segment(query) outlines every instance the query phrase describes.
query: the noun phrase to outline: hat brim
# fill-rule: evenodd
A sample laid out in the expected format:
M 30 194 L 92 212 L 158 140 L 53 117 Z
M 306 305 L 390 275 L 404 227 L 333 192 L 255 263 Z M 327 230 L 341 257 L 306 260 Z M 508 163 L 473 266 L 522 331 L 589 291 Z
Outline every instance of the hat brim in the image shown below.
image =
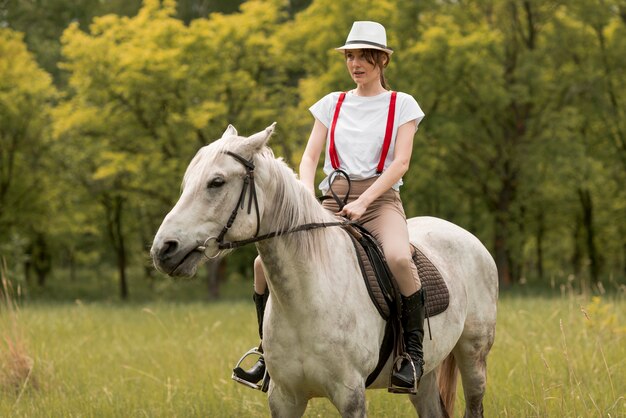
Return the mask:
M 343 46 L 335 48 L 335 50 L 340 51 L 348 50 L 365 49 L 374 49 L 384 51 L 390 55 L 394 52 L 391 49 L 377 46 L 371 44 L 363 43 L 350 43 L 352 44 L 347 44 Z

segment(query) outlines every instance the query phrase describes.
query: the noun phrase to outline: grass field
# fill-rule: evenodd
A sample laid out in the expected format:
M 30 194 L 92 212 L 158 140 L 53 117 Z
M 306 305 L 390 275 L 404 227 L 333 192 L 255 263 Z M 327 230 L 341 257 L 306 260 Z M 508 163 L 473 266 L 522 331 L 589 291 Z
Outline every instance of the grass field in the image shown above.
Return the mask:
M 254 310 L 251 300 L 231 299 L 212 303 L 193 302 L 187 303 L 153 302 L 144 304 L 94 303 L 29 303 L 15 311 L 4 305 L 0 309 L 0 366 L 0 417 L 261 417 L 269 415 L 265 395 L 230 381 L 231 368 L 245 350 L 257 343 Z M 496 342 L 488 360 L 489 376 L 484 415 L 490 417 L 626 417 L 626 299 L 623 294 L 594 298 L 570 295 L 547 297 L 504 295 L 500 299 Z M 369 391 L 368 412 L 371 417 L 407 417 L 415 414 L 406 396 L 389 394 L 384 391 Z M 319 399 L 310 402 L 305 417 L 337 417 L 337 412 L 328 401 Z M 462 395 L 459 391 L 456 416 L 462 416 Z

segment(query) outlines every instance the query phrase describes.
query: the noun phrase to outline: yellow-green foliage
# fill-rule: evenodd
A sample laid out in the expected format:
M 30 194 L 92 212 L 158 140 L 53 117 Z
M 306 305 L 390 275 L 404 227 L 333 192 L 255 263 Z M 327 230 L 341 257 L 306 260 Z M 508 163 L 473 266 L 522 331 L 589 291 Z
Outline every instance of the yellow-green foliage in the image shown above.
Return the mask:
M 623 336 L 626 332 L 626 324 L 620 321 L 617 310 L 617 308 L 614 303 L 607 302 L 598 296 L 594 296 L 589 304 L 584 307 L 581 307 L 581 310 L 585 315 L 588 320 L 586 324 L 591 331 L 599 335 L 604 333 L 620 335 Z
M 50 75 L 38 67 L 35 57 L 27 50 L 21 33 L 2 27 L 0 31 L 0 234 L 4 235 L 9 227 L 30 225 L 44 204 L 47 193 L 45 185 L 46 180 L 42 173 L 46 170 L 41 167 L 49 137 L 48 130 L 51 105 L 56 96 Z
M 240 356 L 257 342 L 253 303 L 233 300 L 214 303 L 128 305 L 90 304 L 32 305 L 22 308 L 20 322 L 27 335 L 35 367 L 45 371 L 40 390 L 25 390 L 20 399 L 13 391 L 0 395 L 0 416 L 32 417 L 43 416 L 260 417 L 269 416 L 265 395 L 230 381 L 231 369 Z M 515 297 L 506 295 L 500 300 L 496 340 L 488 361 L 488 384 L 484 404 L 486 417 L 527 417 L 622 416 L 626 408 L 626 341 L 624 332 L 612 332 L 626 324 L 624 296 L 591 301 L 580 297 Z M 410 417 L 414 414 L 406 396 L 390 394 L 385 391 L 369 391 L 367 395 L 369 417 Z M 329 401 L 317 399 L 309 404 L 306 417 L 339 417 Z M 581 310 L 583 305 L 589 318 L 610 323 L 604 330 L 588 325 L 590 321 Z M 462 416 L 462 391 L 458 392 L 456 417 Z M 433 329 L 433 337 L 437 338 L 438 330 Z
M 183 171 L 198 148 L 219 137 L 230 122 L 243 134 L 253 133 L 276 121 L 278 128 L 269 145 L 295 169 L 314 121 L 307 108 L 327 92 L 354 88 L 341 54 L 333 49 L 342 43 L 355 19 L 384 22 L 393 54 L 386 72 L 390 87 L 412 94 L 427 114 L 416 137 L 412 161 L 402 192 L 407 215 L 438 215 L 470 229 L 493 250 L 497 231 L 502 260 L 512 260 L 511 271 L 517 276 L 565 277 L 573 271 L 623 276 L 625 191 L 626 83 L 626 25 L 618 2 L 593 0 L 505 2 L 362 0 L 314 0 L 297 12 L 287 0 L 249 0 L 234 14 L 211 13 L 186 23 L 176 17 L 180 9 L 174 0 L 149 0 L 131 17 L 113 3 L 104 9 L 119 12 L 69 24 L 60 38 L 46 41 L 62 44 L 60 96 L 25 46 L 22 35 L 5 28 L 0 30 L 0 231 L 2 239 L 15 232 L 29 245 L 37 233 L 54 244 L 48 247 L 57 260 L 86 246 L 107 262 L 112 251 L 139 268 L 152 232 L 176 199 Z M 589 196 L 594 219 L 583 222 L 580 196 Z M 20 8 L 15 1 L 6 10 L 34 14 L 31 3 Z M 64 10 L 50 12 L 65 26 Z M 242 268 L 236 254 L 231 265 Z

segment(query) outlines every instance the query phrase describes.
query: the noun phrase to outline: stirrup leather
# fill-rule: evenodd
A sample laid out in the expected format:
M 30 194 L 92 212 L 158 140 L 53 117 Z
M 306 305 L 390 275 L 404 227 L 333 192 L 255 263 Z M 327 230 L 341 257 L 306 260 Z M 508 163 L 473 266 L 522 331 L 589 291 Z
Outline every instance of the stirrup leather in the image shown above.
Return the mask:
M 234 370 L 241 367 L 241 365 L 247 357 L 252 356 L 258 356 L 258 358 L 263 358 L 263 353 L 259 351 L 258 347 L 253 347 L 244 354 L 237 363 L 235 367 L 231 376 L 233 380 L 246 386 L 253 389 L 260 390 L 263 392 L 267 392 L 269 385 L 270 377 L 267 371 L 267 366 L 265 369 L 264 375 L 260 382 L 261 383 L 254 383 L 246 380 L 240 377 L 235 374 Z
M 389 378 L 388 392 L 392 393 L 411 394 L 416 394 L 419 383 L 417 376 L 417 372 L 414 360 L 410 357 L 408 353 L 403 353 L 395 358 L 393 364 Z M 395 385 L 392 382 L 393 373 L 396 371 L 399 371 L 403 360 L 408 360 L 413 372 L 413 381 L 414 383 L 412 387 L 403 387 Z M 422 368 L 423 370 L 423 364 L 421 364 Z

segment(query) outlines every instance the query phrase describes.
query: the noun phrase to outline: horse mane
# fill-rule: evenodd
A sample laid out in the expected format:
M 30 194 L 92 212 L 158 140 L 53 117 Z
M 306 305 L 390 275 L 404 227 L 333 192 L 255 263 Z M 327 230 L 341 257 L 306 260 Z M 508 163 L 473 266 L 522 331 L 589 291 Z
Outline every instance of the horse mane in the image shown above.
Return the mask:
M 337 221 L 336 217 L 329 211 L 323 208 L 314 195 L 299 181 L 294 170 L 289 167 L 282 158 L 276 158 L 269 147 L 265 147 L 255 155 L 255 161 L 262 169 L 257 171 L 265 189 L 273 188 L 271 210 L 269 210 L 270 201 L 266 203 L 266 211 L 264 218 L 268 231 L 287 231 L 308 223 L 331 222 Z M 329 234 L 328 228 L 319 228 L 282 236 L 289 241 L 288 245 L 295 253 L 309 258 L 313 257 L 319 261 L 327 258 L 326 250 L 332 248 L 331 237 L 335 234 Z

